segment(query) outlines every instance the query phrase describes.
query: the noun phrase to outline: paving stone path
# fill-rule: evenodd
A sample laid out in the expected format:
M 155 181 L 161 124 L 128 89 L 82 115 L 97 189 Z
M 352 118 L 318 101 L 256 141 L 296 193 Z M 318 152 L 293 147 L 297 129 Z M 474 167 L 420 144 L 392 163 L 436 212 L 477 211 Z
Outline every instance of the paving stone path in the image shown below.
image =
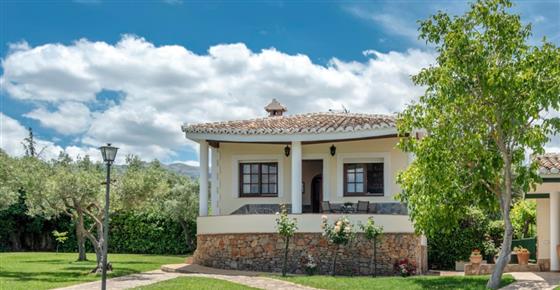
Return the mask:
M 177 273 L 173 273 L 165 272 L 161 270 L 152 271 L 134 274 L 113 278 L 107 280 L 107 289 L 114 290 L 128 289 L 151 284 L 183 276 L 184 274 Z M 96 282 L 91 282 L 74 285 L 62 288 L 54 289 L 57 290 L 97 290 L 101 289 L 101 281 L 94 281 Z
M 511 273 L 507 273 L 512 275 L 517 281 L 505 287 L 501 288 L 501 290 L 527 290 L 532 289 L 554 289 L 560 282 L 560 273 L 556 272 L 515 272 Z
M 157 270 L 152 271 L 114 278 L 107 280 L 107 289 L 113 290 L 129 289 L 147 285 L 180 277 L 204 277 L 229 281 L 255 288 L 269 290 L 316 290 L 314 288 L 298 285 L 290 282 L 259 276 L 248 274 L 250 275 L 238 275 L 234 272 L 233 275 L 210 273 L 182 273 Z M 58 290 L 96 290 L 100 289 L 100 281 L 96 281 L 55 289 Z

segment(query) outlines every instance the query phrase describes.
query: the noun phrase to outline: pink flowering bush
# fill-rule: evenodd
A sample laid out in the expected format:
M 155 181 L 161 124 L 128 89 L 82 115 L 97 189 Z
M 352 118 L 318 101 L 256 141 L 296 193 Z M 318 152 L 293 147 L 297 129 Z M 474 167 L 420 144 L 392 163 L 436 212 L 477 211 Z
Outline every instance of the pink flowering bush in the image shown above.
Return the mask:
M 394 269 L 396 273 L 397 273 L 403 277 L 407 277 L 416 274 L 416 266 L 414 262 L 410 262 L 407 258 L 405 258 L 398 260 L 394 265 Z
M 323 236 L 331 243 L 336 245 L 337 249 L 334 255 L 332 269 L 332 275 L 334 276 L 336 272 L 336 261 L 337 255 L 341 245 L 346 245 L 355 237 L 355 233 L 352 225 L 349 220 L 346 216 L 342 216 L 332 224 L 328 224 L 328 217 L 324 215 L 322 217 L 321 227 L 323 230 Z

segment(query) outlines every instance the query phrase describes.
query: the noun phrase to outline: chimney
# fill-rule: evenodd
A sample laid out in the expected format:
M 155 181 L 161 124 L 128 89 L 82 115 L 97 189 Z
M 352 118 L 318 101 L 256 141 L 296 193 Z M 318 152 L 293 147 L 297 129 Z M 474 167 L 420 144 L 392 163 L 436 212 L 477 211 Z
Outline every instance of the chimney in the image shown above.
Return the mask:
M 286 113 L 287 109 L 287 108 L 281 104 L 274 98 L 273 98 L 271 102 L 266 106 L 265 105 L 265 110 L 269 113 L 269 117 L 280 116 L 282 116 L 285 111 Z

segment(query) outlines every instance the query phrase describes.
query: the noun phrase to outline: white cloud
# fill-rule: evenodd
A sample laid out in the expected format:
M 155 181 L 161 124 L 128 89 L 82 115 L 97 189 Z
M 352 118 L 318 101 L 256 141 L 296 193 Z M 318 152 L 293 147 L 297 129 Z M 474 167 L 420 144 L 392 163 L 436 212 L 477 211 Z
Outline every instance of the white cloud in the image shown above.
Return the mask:
M 64 135 L 70 135 L 85 132 L 89 127 L 91 120 L 91 114 L 89 108 L 85 105 L 81 103 L 71 102 L 63 102 L 55 112 L 51 112 L 42 107 L 36 109 L 24 115 L 26 117 L 38 120 L 42 126 L 55 129 L 58 132 Z
M 180 163 L 191 166 L 195 167 L 199 167 L 200 165 L 199 161 L 193 160 L 190 160 L 186 161 L 176 161 L 173 163 Z
M 59 107 L 52 113 L 41 106 L 25 115 L 40 121 L 43 126 L 77 135 L 79 142 L 78 146 L 87 148 L 110 142 L 120 147 L 119 155 L 137 154 L 146 160 L 157 158 L 165 160 L 177 160 L 177 152 L 188 146 L 194 151 L 195 144 L 186 140 L 179 128 L 185 122 L 196 122 L 237 119 L 266 116 L 263 107 L 274 97 L 287 106 L 290 114 L 338 109 L 343 105 L 353 112 L 391 113 L 402 110 L 406 103 L 422 93 L 422 88 L 413 86 L 409 77 L 435 60 L 433 54 L 418 50 L 383 53 L 369 50 L 370 58 L 363 62 L 348 62 L 333 58 L 325 65 L 314 64 L 305 54 L 289 55 L 272 48 L 256 52 L 250 50 L 243 44 L 221 44 L 210 47 L 207 54 L 198 54 L 178 45 L 157 46 L 139 37 L 125 36 L 117 43 L 93 42 L 83 39 L 70 45 L 48 44 L 35 47 L 20 46 L 6 56 L 3 62 L 4 73 L 0 81 L 11 98 Z M 86 107 L 100 102 L 95 96 L 103 90 L 118 91 L 123 96 L 108 108 L 92 113 Z
M 0 148 L 11 155 L 17 156 L 21 156 L 25 154 L 24 148 L 22 143 L 24 138 L 28 137 L 28 130 L 16 120 L 0 112 Z M 63 149 L 52 142 L 43 140 L 35 137 L 35 140 L 37 144 L 37 150 L 41 158 L 48 159 L 56 158 Z
M 402 10 L 399 14 L 387 12 L 371 11 L 359 6 L 348 6 L 343 8 L 348 12 L 356 17 L 366 21 L 370 21 L 377 25 L 381 26 L 388 34 L 402 36 L 413 42 L 418 41 L 417 25 L 412 21 L 406 17 L 403 17 Z

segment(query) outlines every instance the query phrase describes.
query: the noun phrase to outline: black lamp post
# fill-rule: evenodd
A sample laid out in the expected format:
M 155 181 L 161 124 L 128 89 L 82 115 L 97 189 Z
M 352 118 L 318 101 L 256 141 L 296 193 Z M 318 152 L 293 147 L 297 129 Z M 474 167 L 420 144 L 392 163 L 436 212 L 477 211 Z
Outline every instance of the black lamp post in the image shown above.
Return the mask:
M 109 142 L 106 146 L 102 146 L 99 148 L 102 154 L 103 160 L 106 164 L 106 193 L 105 200 L 104 221 L 103 230 L 104 228 L 103 237 L 104 241 L 102 257 L 102 278 L 101 289 L 106 290 L 107 268 L 108 243 L 109 223 L 109 207 L 110 185 L 110 170 L 111 166 L 115 159 L 118 149 L 117 147 L 112 147 Z

